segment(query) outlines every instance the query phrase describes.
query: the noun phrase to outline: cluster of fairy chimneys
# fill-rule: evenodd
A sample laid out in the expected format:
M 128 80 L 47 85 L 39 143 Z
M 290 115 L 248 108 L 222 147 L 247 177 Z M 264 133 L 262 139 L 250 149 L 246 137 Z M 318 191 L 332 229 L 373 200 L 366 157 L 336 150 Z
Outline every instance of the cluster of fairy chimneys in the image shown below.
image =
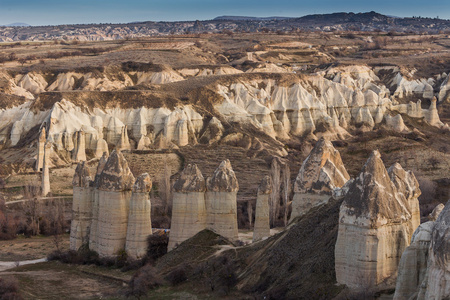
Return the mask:
M 379 288 L 390 288 L 397 284 L 394 299 L 443 299 L 450 296 L 450 201 L 440 215 L 437 209 L 442 210 L 442 205 L 435 210 L 430 217 L 431 221 L 420 225 L 420 213 L 418 197 L 421 193 L 418 183 L 412 171 L 405 171 L 397 162 L 386 170 L 378 150 L 373 152 L 356 178 L 351 180 L 345 168 L 338 151 L 328 142 L 322 139 L 316 145 L 302 165 L 295 183 L 291 220 L 306 213 L 313 207 L 327 202 L 332 199 L 342 201 L 340 209 L 338 235 L 335 247 L 335 268 L 337 282 L 356 289 Z
M 417 255 L 430 252 L 428 267 L 421 268 L 420 279 L 427 287 L 422 291 L 424 295 L 450 295 L 450 275 L 448 258 L 450 223 L 450 208 L 446 208 L 447 214 L 436 221 L 432 228 L 420 224 L 420 214 L 418 198 L 421 194 L 418 183 L 413 173 L 405 170 L 397 163 L 386 169 L 378 151 L 373 152 L 355 179 L 350 179 L 339 153 L 328 140 L 320 139 L 302 165 L 295 182 L 291 221 L 305 214 L 312 208 L 331 201 L 341 201 L 338 235 L 335 250 L 335 266 L 337 282 L 352 288 L 374 287 L 395 281 L 401 258 L 406 261 L 399 267 L 408 269 L 417 264 Z M 77 249 L 88 242 L 90 249 L 97 251 L 102 256 L 112 256 L 125 249 L 131 257 L 142 257 L 146 250 L 146 237 L 152 233 L 148 192 L 152 188 L 148 174 L 143 174 L 135 181 L 122 154 L 115 150 L 107 160 L 106 152 L 99 162 L 93 181 L 85 162 L 79 163 L 73 180 L 74 190 L 73 218 L 71 233 L 71 249 Z M 225 159 L 206 181 L 197 165 L 187 165 L 174 185 L 171 228 L 168 249 L 172 249 L 204 229 L 209 229 L 233 241 L 238 239 L 236 196 L 239 188 L 235 174 L 229 161 Z M 271 176 L 265 176 L 258 188 L 253 241 L 261 240 L 270 236 L 269 215 L 269 199 L 273 186 Z M 412 237 L 414 241 L 427 239 L 432 241 L 430 246 L 409 250 L 422 252 L 402 258 L 402 254 L 410 244 Z M 399 280 L 402 292 L 418 289 L 418 280 L 403 276 Z M 424 274 L 435 272 L 424 279 Z M 432 232 L 427 235 L 422 232 L 427 231 Z
M 106 151 L 99 161 L 94 178 L 90 173 L 89 169 L 85 161 L 78 163 L 73 180 L 73 215 L 71 227 L 70 246 L 71 250 L 77 250 L 83 245 L 89 244 L 89 249 L 98 252 L 100 256 L 116 256 L 120 250 L 126 250 L 130 257 L 139 258 L 145 256 L 147 245 L 146 240 L 148 236 L 152 234 L 151 219 L 151 207 L 149 195 L 152 185 L 149 174 L 145 173 L 135 179 L 129 168 L 126 160 L 120 151 L 113 151 L 108 158 Z
M 152 186 L 150 178 L 147 173 L 141 175 L 135 180 L 121 151 L 113 151 L 108 158 L 105 152 L 98 164 L 95 178 L 91 175 L 86 162 L 80 162 L 77 166 L 73 181 L 73 215 L 71 227 L 70 248 L 77 251 L 82 245 L 88 245 L 90 249 L 98 252 L 100 256 L 116 256 L 120 251 L 125 250 L 130 257 L 140 258 L 145 255 L 147 247 L 146 240 L 148 236 L 152 234 L 151 217 L 151 205 L 149 197 L 149 192 Z M 171 233 L 169 243 L 169 250 L 204 229 L 210 229 L 231 240 L 238 240 L 237 213 L 237 202 L 236 197 L 239 187 L 236 177 L 229 161 L 225 160 L 219 166 L 211 177 L 205 180 L 196 165 L 187 165 L 174 185 Z

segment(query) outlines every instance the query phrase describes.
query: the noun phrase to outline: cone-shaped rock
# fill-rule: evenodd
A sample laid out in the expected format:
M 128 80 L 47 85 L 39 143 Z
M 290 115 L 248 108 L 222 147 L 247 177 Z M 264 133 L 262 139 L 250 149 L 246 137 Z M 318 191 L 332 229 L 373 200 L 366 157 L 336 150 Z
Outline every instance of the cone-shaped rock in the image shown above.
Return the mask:
M 50 187 L 49 170 L 50 156 L 51 148 L 52 146 L 50 142 L 46 142 L 44 147 L 44 151 L 43 166 L 42 175 L 41 188 L 42 196 L 47 196 L 50 192 Z
M 175 182 L 174 187 L 172 210 L 171 230 L 169 239 L 168 250 L 170 251 L 179 244 L 189 238 L 206 228 L 206 213 L 205 198 L 206 184 L 203 176 L 197 165 L 188 164 L 182 172 L 180 178 Z
M 98 184 L 98 221 L 97 244 L 97 251 L 100 256 L 114 256 L 121 250 L 125 250 L 125 246 L 127 231 L 127 226 L 131 194 L 131 190 L 135 180 L 121 151 L 113 151 L 107 161 L 102 172 L 99 177 Z
M 105 153 L 109 154 L 108 146 L 106 141 L 104 139 L 100 139 L 96 141 L 98 142 L 97 143 L 95 151 L 95 157 L 98 158 L 102 157 L 103 153 Z
M 407 208 L 411 215 L 411 219 L 412 229 L 415 230 L 420 224 L 420 210 L 418 197 L 421 195 L 419 184 L 414 174 L 410 171 L 406 171 L 402 168 L 400 164 L 396 163 L 388 169 L 388 172 L 391 180 L 394 184 L 398 192 L 404 195 L 407 201 Z
M 334 189 L 342 187 L 350 178 L 345 168 L 339 153 L 330 142 L 321 138 L 317 143 L 303 163 L 296 179 L 294 187 L 294 197 L 292 203 L 292 208 L 291 219 L 305 214 L 313 207 L 327 202 L 331 195 Z
M 94 194 L 92 184 L 92 177 L 85 161 L 83 161 L 77 164 L 72 183 L 73 185 L 73 193 L 72 218 L 70 236 L 70 249 L 77 251 L 83 244 L 87 244 L 89 241 L 90 228 L 92 219 L 92 207 Z
M 147 237 L 152 234 L 151 213 L 151 206 L 149 194 L 152 187 L 152 182 L 148 173 L 144 173 L 137 178 L 133 188 L 133 190 L 130 202 L 130 207 L 128 219 L 128 224 L 125 250 L 130 257 L 137 259 L 144 257 L 146 253 L 147 245 Z
M 258 191 L 256 204 L 255 219 L 254 229 L 253 236 L 253 242 L 254 242 L 270 237 L 270 229 L 269 206 L 269 198 L 272 191 L 272 181 L 270 176 L 265 176 L 262 180 L 259 186 Z
M 229 160 L 224 160 L 215 171 L 212 177 L 208 178 L 207 183 L 206 201 L 207 221 L 207 228 L 212 230 L 221 235 L 233 241 L 238 240 L 237 215 L 237 200 L 236 198 L 239 187 L 234 171 L 233 171 Z
M 412 235 L 411 214 L 406 207 L 407 201 L 403 194 L 399 193 L 391 180 L 378 151 L 374 151 L 364 166 L 361 172 L 353 182 L 344 198 L 340 211 L 338 236 L 335 249 L 335 265 L 337 282 L 353 288 L 368 287 L 374 287 L 386 280 L 395 280 L 398 265 L 403 251 L 409 244 Z
M 35 167 L 36 171 L 40 171 L 43 169 L 44 149 L 45 144 L 46 140 L 46 132 L 45 127 L 42 127 L 39 137 L 37 145 L 37 154 L 36 165 Z
M 90 229 L 89 246 L 90 250 L 97 251 L 98 226 L 99 208 L 99 192 L 98 188 L 100 176 L 106 164 L 108 157 L 108 153 L 105 151 L 99 161 L 97 168 L 93 185 L 94 189 L 93 193 L 92 216 L 91 228 Z
M 427 279 L 428 277 L 427 287 L 425 295 L 425 299 L 450 299 L 450 202 L 449 200 L 435 222 L 433 229 L 429 254 L 427 270 Z

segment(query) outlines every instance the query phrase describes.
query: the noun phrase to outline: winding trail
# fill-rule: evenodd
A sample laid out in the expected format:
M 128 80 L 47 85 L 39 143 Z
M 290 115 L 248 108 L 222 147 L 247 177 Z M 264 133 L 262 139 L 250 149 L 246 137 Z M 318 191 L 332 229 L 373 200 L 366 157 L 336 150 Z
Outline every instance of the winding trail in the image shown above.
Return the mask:
M 46 262 L 48 260 L 45 258 L 39 258 L 41 259 L 28 260 L 15 262 L 13 261 L 0 261 L 0 272 L 14 268 L 18 266 L 17 264 L 19 264 L 19 266 L 25 265 L 38 263 L 42 262 Z

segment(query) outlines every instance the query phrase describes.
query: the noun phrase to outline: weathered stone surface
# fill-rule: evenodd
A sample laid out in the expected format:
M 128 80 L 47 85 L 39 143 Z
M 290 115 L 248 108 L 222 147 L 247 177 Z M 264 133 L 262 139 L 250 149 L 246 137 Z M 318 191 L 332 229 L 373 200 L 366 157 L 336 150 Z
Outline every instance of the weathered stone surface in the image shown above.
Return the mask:
M 93 185 L 94 188 L 93 193 L 92 215 L 92 219 L 91 223 L 89 241 L 89 246 L 90 250 L 97 251 L 98 226 L 99 204 L 99 192 L 98 187 L 101 174 L 106 164 L 108 157 L 108 155 L 105 151 L 99 161 L 97 168 Z
M 109 151 L 107 143 L 104 139 L 102 139 L 102 138 L 98 140 L 97 143 L 95 150 L 95 157 L 98 158 L 102 157 L 103 153 L 105 153 L 106 152 L 109 156 Z
M 403 252 L 399 266 L 394 298 L 394 300 L 405 300 L 417 297 L 420 287 L 426 276 L 427 266 L 428 254 L 434 222 L 429 221 L 420 225 L 413 234 L 411 245 Z
M 41 188 L 42 196 L 47 196 L 50 192 L 50 183 L 49 172 L 50 154 L 52 145 L 50 142 L 46 142 L 44 146 L 44 151 L 43 166 L 42 175 Z
M 204 178 L 200 170 L 196 164 L 188 164 L 184 169 L 181 174 L 179 179 L 175 182 L 174 187 L 174 191 L 179 192 L 186 192 L 184 193 L 193 192 L 206 192 L 206 183 Z
M 72 217 L 70 236 L 70 249 L 77 251 L 83 244 L 87 244 L 89 241 L 90 230 L 92 218 L 92 209 L 94 193 L 92 185 L 92 177 L 85 161 L 78 163 L 72 182 L 73 186 L 73 194 Z
M 207 223 L 207 228 L 212 230 L 221 235 L 233 241 L 238 240 L 237 213 L 237 202 L 236 197 L 239 186 L 236 177 L 229 161 L 230 160 L 224 160 L 215 171 L 212 177 L 208 178 L 207 183 L 206 201 Z
M 125 250 L 129 256 L 135 259 L 141 258 L 145 256 L 147 247 L 147 237 L 152 234 L 151 213 L 151 204 L 149 194 L 152 187 L 152 183 L 148 173 L 144 173 L 137 178 L 133 187 L 133 191 L 130 202 L 130 211 L 129 211 Z
M 400 164 L 396 163 L 388 169 L 388 173 L 397 190 L 397 192 L 402 194 L 406 199 L 406 206 L 411 215 L 411 219 L 412 229 L 415 230 L 420 224 L 420 210 L 418 197 L 421 195 L 421 191 L 419 187 L 419 184 L 414 174 L 410 171 L 406 171 L 402 168 Z
M 131 189 L 134 183 L 134 177 L 130 170 L 126 161 L 122 154 L 118 151 L 113 151 L 107 161 L 102 172 L 99 177 L 98 190 L 98 214 L 97 251 L 100 256 L 114 256 L 121 250 L 125 250 L 128 218 L 131 194 Z
M 317 143 L 303 163 L 296 179 L 294 186 L 294 197 L 292 203 L 292 207 L 291 220 L 306 213 L 313 207 L 327 202 L 335 188 L 341 188 L 350 178 L 346 170 L 339 153 L 328 140 L 321 138 Z
M 206 186 L 205 181 L 201 172 L 195 164 L 188 164 L 182 172 L 179 179 L 174 183 L 174 192 L 172 206 L 172 212 L 171 229 L 168 248 L 169 251 L 176 247 L 180 243 L 193 236 L 202 230 L 206 228 L 206 213 L 205 194 Z
M 39 137 L 37 145 L 37 156 L 36 163 L 35 167 L 36 171 L 41 171 L 43 168 L 44 151 L 44 147 L 46 140 L 46 132 L 45 127 L 46 126 L 42 127 Z
M 391 130 L 398 132 L 402 132 L 406 131 L 407 132 L 409 131 L 407 127 L 406 127 L 400 114 L 396 114 L 398 115 L 392 117 L 389 115 L 385 115 L 386 127 Z
M 124 126 L 121 133 L 120 138 L 117 144 L 116 145 L 116 151 L 127 150 L 131 150 L 131 147 L 130 142 L 128 136 L 127 126 Z
M 425 295 L 425 299 L 446 299 L 450 298 L 450 202 L 449 200 L 435 222 L 433 229 L 429 254 L 427 275 L 428 281 Z
M 374 287 L 383 282 L 389 285 L 395 278 L 402 252 L 409 244 L 413 232 L 411 218 L 411 214 L 407 208 L 407 201 L 403 194 L 398 192 L 382 162 L 378 151 L 374 151 L 364 166 L 361 172 L 352 183 L 344 199 L 340 209 L 338 236 L 335 249 L 335 263 L 337 283 L 344 284 L 352 288 Z
M 128 164 L 123 155 L 120 151 L 114 150 L 109 157 L 105 165 L 99 178 L 98 189 L 106 191 L 120 191 L 131 190 L 134 183 L 135 179 L 128 166 Z
M 440 214 L 444 208 L 445 206 L 441 203 L 435 207 L 428 217 L 429 220 L 432 221 L 436 221 Z
M 75 146 L 76 144 L 73 154 L 73 160 L 76 162 L 82 161 L 86 161 L 85 141 L 85 133 L 82 131 L 78 131 L 76 134 L 76 141 Z
M 211 192 L 236 192 L 240 189 L 234 172 L 232 168 L 229 159 L 222 161 L 218 168 L 215 171 L 212 177 L 208 178 L 207 183 L 207 190 Z
M 269 198 L 272 191 L 272 181 L 270 176 L 265 176 L 262 180 L 259 186 L 258 191 L 256 203 L 255 220 L 253 236 L 253 242 L 254 242 L 268 238 L 270 235 L 270 219 L 269 215 L 270 211 L 269 206 Z

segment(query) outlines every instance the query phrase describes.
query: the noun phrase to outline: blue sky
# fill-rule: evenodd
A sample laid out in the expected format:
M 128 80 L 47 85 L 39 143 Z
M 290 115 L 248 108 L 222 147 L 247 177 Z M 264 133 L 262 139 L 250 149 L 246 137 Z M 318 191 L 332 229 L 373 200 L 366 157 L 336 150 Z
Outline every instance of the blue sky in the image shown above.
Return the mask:
M 376 11 L 387 15 L 437 17 L 450 19 L 450 0 L 440 0 L 427 1 L 419 0 L 379 0 L 375 1 L 359 0 L 307 0 L 193 0 L 71 0 L 0 0 L 0 24 L 7 24 L 15 22 L 22 22 L 34 25 L 72 24 L 87 23 L 123 23 L 135 21 L 141 21 L 206 20 L 222 15 L 259 16 L 283 16 L 296 17 L 311 14 L 316 14 L 336 12 L 359 12 Z

